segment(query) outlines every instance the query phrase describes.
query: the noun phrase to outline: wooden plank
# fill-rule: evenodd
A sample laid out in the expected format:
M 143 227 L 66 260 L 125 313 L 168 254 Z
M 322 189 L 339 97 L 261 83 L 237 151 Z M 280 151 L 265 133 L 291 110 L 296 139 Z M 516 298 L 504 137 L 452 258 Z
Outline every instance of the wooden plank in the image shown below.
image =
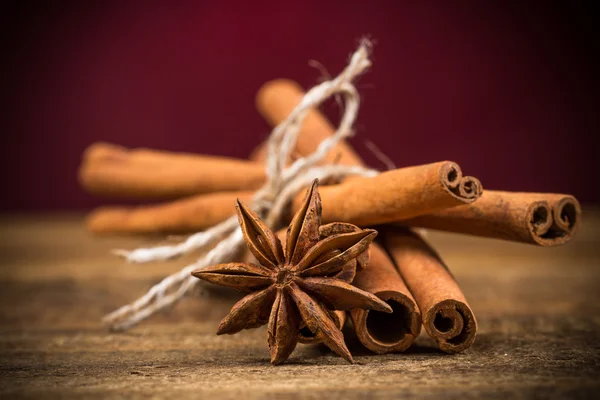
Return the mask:
M 429 238 L 449 264 L 461 284 L 479 321 L 480 331 L 474 346 L 463 354 L 449 356 L 438 352 L 430 339 L 423 334 L 408 353 L 382 356 L 369 355 L 349 334 L 348 342 L 358 364 L 350 365 L 321 346 L 299 346 L 286 364 L 277 367 L 269 366 L 265 329 L 258 329 L 224 337 L 213 335 L 219 320 L 225 315 L 237 297 L 226 291 L 208 289 L 192 295 L 168 313 L 158 316 L 127 333 L 107 333 L 99 323 L 102 315 L 134 299 L 161 278 L 195 259 L 195 255 L 174 262 L 145 265 L 129 265 L 109 255 L 110 248 L 127 248 L 159 242 L 157 238 L 94 238 L 83 231 L 80 216 L 4 216 L 0 221 L 0 396 L 32 395 L 136 396 L 226 398 L 237 397 L 256 398 L 274 394 L 310 398 L 334 395 L 350 398 L 427 397 L 503 397 L 512 396 L 572 397 L 592 395 L 600 386 L 596 379 L 600 371 L 600 293 L 597 286 L 600 281 L 600 212 L 586 210 L 586 220 L 579 235 L 568 246 L 546 249 L 525 245 L 430 232 Z

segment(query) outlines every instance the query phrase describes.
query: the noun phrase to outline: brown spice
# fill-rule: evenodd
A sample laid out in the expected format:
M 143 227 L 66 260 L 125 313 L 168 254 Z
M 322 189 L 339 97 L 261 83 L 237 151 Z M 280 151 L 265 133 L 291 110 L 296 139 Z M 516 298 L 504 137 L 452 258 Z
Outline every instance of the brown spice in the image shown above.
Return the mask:
M 365 268 L 369 263 L 370 250 L 371 246 L 359 255 L 345 264 L 333 277 L 348 283 L 352 283 L 356 275 L 357 269 L 361 270 Z M 344 223 L 330 223 L 319 227 L 319 234 L 321 241 L 333 235 L 356 232 L 360 232 L 362 230 L 355 225 Z M 302 320 L 299 327 L 299 333 L 298 342 L 305 344 L 314 344 L 321 342 L 310 330 Z M 347 315 L 345 311 L 337 310 L 327 310 L 335 325 L 341 330 L 345 324 Z M 245 262 L 254 263 L 258 262 L 251 252 L 247 251 L 243 258 Z M 280 230 L 276 233 L 280 241 L 285 241 L 287 230 Z M 338 249 L 333 252 L 340 253 Z
M 383 235 L 385 246 L 421 310 L 425 329 L 429 335 L 437 341 L 441 350 L 450 353 L 460 352 L 471 346 L 475 339 L 477 328 L 475 317 L 456 281 L 437 253 L 416 233 L 400 227 L 388 227 Z
M 561 194 L 541 193 L 526 193 L 485 190 L 479 200 L 472 204 L 452 208 L 402 221 L 403 225 L 429 228 L 474 235 L 509 240 L 545 246 L 553 246 L 563 244 L 569 241 L 578 230 L 581 219 L 581 207 L 578 201 L 573 196 Z
M 413 297 L 393 263 L 385 251 L 378 244 L 374 243 L 370 247 L 370 259 L 368 268 L 358 272 L 353 284 L 359 288 L 375 295 L 388 304 L 393 310 L 392 314 L 375 311 L 356 309 L 350 312 L 357 337 L 365 347 L 378 354 L 404 351 L 412 344 L 421 331 L 421 314 Z
M 238 202 L 236 207 L 243 235 L 249 249 L 260 264 L 240 263 L 228 263 L 200 269 L 191 273 L 197 278 L 251 293 L 235 304 L 230 313 L 220 324 L 217 334 L 232 334 L 244 329 L 257 327 L 268 323 L 268 340 L 272 364 L 278 364 L 286 360 L 294 349 L 298 340 L 300 325 L 302 320 L 316 338 L 347 360 L 352 363 L 352 357 L 345 344 L 342 333 L 333 321 L 327 310 L 345 310 L 355 308 L 364 308 L 391 312 L 390 307 L 376 297 L 334 277 L 349 262 L 365 251 L 378 232 L 372 230 L 363 230 L 351 233 L 332 235 L 322 241 L 319 232 L 321 217 L 321 203 L 316 180 L 308 191 L 303 205 L 293 219 L 288 229 L 285 251 L 276 235 L 249 208 Z
M 86 218 L 86 227 L 92 232 L 98 234 L 139 234 L 168 233 L 187 233 L 206 229 L 219 223 L 232 216 L 232 206 L 237 199 L 246 202 L 251 200 L 255 192 L 218 192 L 214 193 L 193 196 L 166 203 L 136 206 L 103 206 L 92 211 Z
M 322 187 L 321 194 L 323 203 L 327 206 L 323 214 L 323 222 L 342 221 L 362 226 L 366 226 L 393 222 L 475 201 L 480 195 L 482 190 L 481 185 L 476 178 L 463 176 L 460 168 L 456 163 L 445 161 L 425 165 L 401 168 L 384 172 L 372 178 L 359 178 L 351 179 L 340 184 Z M 291 209 L 297 209 L 301 200 L 297 196 Z
M 84 153 L 82 163 L 79 169 L 79 181 L 86 190 L 94 194 L 116 198 L 170 199 L 202 193 L 259 189 L 265 180 L 265 170 L 264 165 L 243 160 L 224 157 L 162 151 L 144 148 L 132 149 L 106 143 L 95 143 L 88 147 Z
M 299 332 L 298 338 L 298 342 L 305 344 L 316 344 L 321 343 L 321 340 L 315 336 L 315 335 L 308 327 L 305 323 L 301 322 Z M 327 310 L 336 327 L 340 330 L 344 327 L 347 318 L 346 311 L 338 310 Z

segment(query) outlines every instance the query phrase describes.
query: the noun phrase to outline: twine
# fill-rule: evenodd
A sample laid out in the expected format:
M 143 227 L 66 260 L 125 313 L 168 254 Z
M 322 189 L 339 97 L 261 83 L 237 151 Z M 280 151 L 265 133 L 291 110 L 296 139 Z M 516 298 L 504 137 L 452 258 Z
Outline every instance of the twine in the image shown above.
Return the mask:
M 324 82 L 310 89 L 286 119 L 272 130 L 268 140 L 268 153 L 266 161 L 266 183 L 253 197 L 250 206 L 272 230 L 279 227 L 287 207 L 298 192 L 307 186 L 317 177 L 321 180 L 331 178 L 340 179 L 349 176 L 376 176 L 378 171 L 358 166 L 317 165 L 340 141 L 353 135 L 352 127 L 358 113 L 360 97 L 352 81 L 371 66 L 369 58 L 371 43 L 364 38 L 357 49 L 351 56 L 348 66 L 335 78 Z M 192 271 L 212 265 L 234 261 L 233 257 L 246 246 L 236 216 L 232 216 L 223 222 L 191 236 L 180 244 L 137 249 L 132 251 L 118 250 L 113 252 L 132 263 L 141 263 L 171 259 L 216 244 L 205 256 L 176 273 L 165 278 L 133 303 L 124 306 L 104 317 L 103 321 L 111 330 L 126 330 L 164 308 L 171 307 L 193 289 L 200 281 L 190 275 Z M 321 142 L 315 152 L 299 159 L 286 167 L 304 119 L 311 108 L 317 107 L 328 98 L 337 94 L 343 95 L 345 103 L 344 113 L 335 134 Z

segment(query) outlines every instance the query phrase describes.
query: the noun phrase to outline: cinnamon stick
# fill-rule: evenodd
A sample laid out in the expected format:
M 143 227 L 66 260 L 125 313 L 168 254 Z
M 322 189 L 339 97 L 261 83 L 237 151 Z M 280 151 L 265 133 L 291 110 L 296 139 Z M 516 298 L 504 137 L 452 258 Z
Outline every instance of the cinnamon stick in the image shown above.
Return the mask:
M 553 246 L 563 244 L 569 241 L 579 228 L 581 220 L 581 207 L 577 199 L 570 195 L 542 193 L 526 193 L 485 190 L 479 200 L 475 203 L 439 211 L 431 214 L 420 216 L 401 222 L 405 225 L 436 229 L 467 234 L 508 240 L 545 246 Z
M 287 118 L 294 108 L 299 104 L 305 93 L 302 87 L 294 81 L 286 79 L 277 79 L 265 83 L 258 91 L 256 97 L 256 106 L 258 111 L 273 128 Z M 321 142 L 335 132 L 335 128 L 323 114 L 317 109 L 312 109 L 307 114 L 299 133 L 295 149 L 297 153 L 303 156 L 313 153 Z M 363 165 L 363 161 L 347 142 L 341 142 L 332 149 L 323 160 L 324 164 L 336 162 L 342 165 Z M 267 148 L 266 143 L 261 143 L 250 156 L 251 160 L 263 162 L 266 158 Z
M 461 204 L 467 204 L 478 198 L 481 192 L 481 186 L 477 178 L 463 177 L 459 167 L 454 163 L 448 161 L 388 171 L 371 178 L 356 178 L 337 185 L 323 186 L 320 191 L 324 206 L 322 218 L 324 223 L 340 221 L 365 226 L 402 220 L 426 213 L 430 213 Z M 88 228 L 94 233 L 126 233 L 181 232 L 200 231 L 226 219 L 234 213 L 234 201 L 239 196 L 244 202 L 250 199 L 252 192 L 225 192 L 209 194 L 198 195 L 168 203 L 156 205 L 131 207 L 103 207 L 94 211 L 88 219 Z M 293 202 L 290 215 L 294 213 L 302 206 L 302 194 L 298 194 Z
M 177 198 L 195 194 L 228 191 L 253 190 L 258 188 L 264 183 L 265 177 L 264 166 L 253 162 L 231 158 L 162 151 L 143 148 L 132 149 L 105 143 L 94 143 L 84 153 L 82 163 L 79 170 L 79 179 L 82 186 L 93 194 L 123 198 L 160 199 Z
M 203 230 L 223 221 L 234 214 L 234 201 L 238 198 L 245 202 L 250 202 L 254 192 L 221 192 L 190 197 L 163 204 L 128 207 L 124 206 L 111 206 L 101 207 L 91 212 L 86 221 L 86 226 L 91 232 L 99 234 L 114 234 L 185 233 Z
M 459 166 L 454 162 L 445 161 L 424 165 L 397 169 L 384 172 L 372 178 L 355 178 L 340 184 L 322 187 L 320 191 L 323 204 L 327 205 L 323 210 L 323 222 L 342 221 L 362 226 L 392 222 L 407 219 L 418 215 L 430 213 L 458 205 L 471 203 L 480 196 L 482 189 L 479 179 L 472 177 L 464 177 Z M 296 197 L 292 207 L 295 211 L 301 204 L 301 197 Z
M 437 253 L 417 234 L 407 229 L 391 227 L 382 234 L 385 246 L 421 310 L 425 330 L 439 345 L 440 349 L 448 353 L 456 353 L 464 350 L 471 346 L 475 339 L 477 328 L 477 324 L 473 313 L 456 281 Z
M 358 287 L 375 295 L 386 302 L 393 310 L 392 314 L 369 310 L 354 309 L 350 313 L 356 334 L 360 342 L 368 349 L 378 354 L 383 354 L 393 352 L 402 352 L 408 348 L 419 334 L 421 329 L 421 315 L 415 300 L 387 254 L 378 244 L 372 244 L 370 262 L 364 270 L 358 271 L 353 284 Z

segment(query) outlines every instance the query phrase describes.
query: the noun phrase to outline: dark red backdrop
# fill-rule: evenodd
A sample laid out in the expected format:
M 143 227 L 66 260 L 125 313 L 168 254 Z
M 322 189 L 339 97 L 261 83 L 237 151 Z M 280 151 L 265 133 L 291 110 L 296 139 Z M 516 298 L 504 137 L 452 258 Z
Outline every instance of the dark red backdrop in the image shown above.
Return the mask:
M 283 1 L 205 2 L 194 1 L 70 3 L 17 3 L 4 7 L 5 69 L 8 119 L 4 128 L 3 187 L 12 188 L 3 195 L 4 210 L 78 209 L 100 204 L 78 188 L 75 173 L 82 149 L 98 139 L 128 146 L 142 146 L 244 157 L 269 131 L 253 106 L 255 92 L 264 81 L 279 77 L 294 78 L 307 87 L 315 83 L 321 74 L 306 62 L 316 58 L 334 74 L 340 71 L 361 36 L 367 34 L 376 41 L 373 70 L 359 81 L 363 102 L 353 143 L 374 166 L 380 166 L 364 146 L 364 139 L 372 140 L 400 166 L 450 159 L 459 162 L 466 172 L 480 177 L 485 187 L 518 190 L 572 192 L 584 200 L 600 200 L 600 194 L 588 182 L 595 151 L 589 134 L 598 132 L 595 81 L 596 65 L 592 65 L 592 13 L 581 5 L 507 5 L 504 1 L 492 6 L 477 2 L 428 2 L 364 1 L 329 2 L 307 0 L 291 3 Z M 325 109 L 331 117 L 339 115 L 333 104 Z

